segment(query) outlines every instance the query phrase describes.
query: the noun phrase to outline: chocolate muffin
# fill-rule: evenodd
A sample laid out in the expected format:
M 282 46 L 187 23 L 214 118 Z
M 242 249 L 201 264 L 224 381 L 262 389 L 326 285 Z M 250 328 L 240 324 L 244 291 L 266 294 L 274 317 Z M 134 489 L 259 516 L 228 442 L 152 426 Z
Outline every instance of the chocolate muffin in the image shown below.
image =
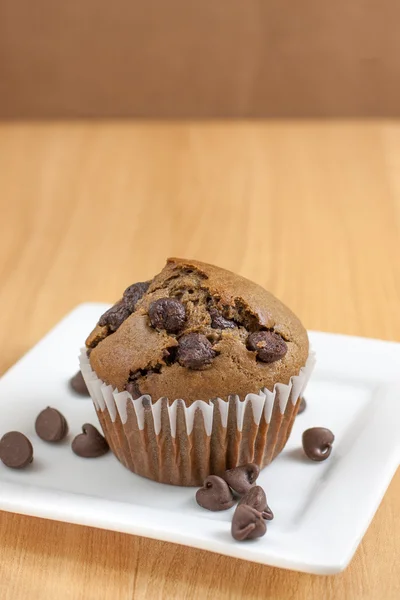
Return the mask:
M 231 468 L 246 454 L 246 461 L 265 466 L 283 447 L 289 434 L 310 367 L 305 368 L 309 355 L 309 345 L 306 331 L 296 316 L 276 298 L 257 284 L 223 269 L 196 261 L 172 258 L 152 281 L 133 284 L 125 290 L 121 299 L 103 314 L 86 342 L 89 358 L 84 356 L 82 372 L 90 390 L 94 380 L 100 380 L 104 389 L 113 390 L 113 396 L 103 401 L 93 396 L 107 440 L 118 457 L 132 470 L 161 481 L 197 485 L 205 475 L 220 472 L 222 467 Z M 151 421 L 153 465 L 137 468 L 127 455 L 148 452 L 141 441 L 137 448 L 129 448 L 126 441 L 133 431 L 146 432 L 146 418 Z M 182 460 L 182 434 L 187 440 L 189 457 L 184 461 L 183 472 L 171 465 Z M 164 434 L 177 461 L 166 456 L 162 442 Z M 116 407 L 113 415 L 107 415 L 108 409 L 100 410 L 114 401 Z M 270 448 L 263 438 L 268 429 Z M 165 462 L 171 466 L 165 470 L 161 467 Z M 244 431 L 249 439 L 243 443 Z M 294 386 L 293 378 L 301 380 Z M 196 443 L 189 437 L 197 436 Z

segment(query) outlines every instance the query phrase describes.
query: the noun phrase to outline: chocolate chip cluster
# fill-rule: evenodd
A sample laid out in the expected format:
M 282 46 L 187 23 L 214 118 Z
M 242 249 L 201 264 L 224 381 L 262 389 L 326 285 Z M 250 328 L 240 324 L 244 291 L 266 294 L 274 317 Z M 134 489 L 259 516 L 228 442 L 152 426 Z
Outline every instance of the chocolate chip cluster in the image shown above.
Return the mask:
M 266 533 L 266 521 L 271 520 L 275 517 L 268 505 L 265 493 L 262 487 L 255 484 L 259 474 L 259 467 L 253 463 L 249 463 L 226 471 L 221 477 L 213 475 L 208 476 L 205 480 L 203 486 L 196 492 L 196 501 L 201 507 L 213 511 L 219 511 L 231 508 L 236 502 L 235 496 L 240 498 L 232 519 L 231 531 L 233 538 L 239 541 L 261 537 Z
M 180 337 L 177 355 L 179 364 L 184 367 L 195 370 L 201 370 L 209 366 L 217 354 L 213 349 L 212 344 L 206 336 L 200 333 L 190 333 Z M 173 298 L 161 298 L 150 304 L 149 311 L 150 324 L 157 330 L 163 329 L 172 334 L 177 334 L 183 329 L 186 319 L 186 310 L 184 304 Z M 248 350 L 255 352 L 259 361 L 266 363 L 271 363 L 283 358 L 287 351 L 287 345 L 281 336 L 272 331 L 256 331 L 248 335 L 247 342 Z M 209 310 L 212 328 L 222 330 L 236 328 L 237 324 L 232 320 L 227 319 L 212 305 Z
M 0 461 L 9 468 L 14 469 L 23 469 L 33 462 L 34 455 L 32 443 L 24 434 L 18 431 L 12 431 L 3 435 L 0 441 Z M 67 421 L 61 412 L 52 407 L 48 407 L 40 412 L 35 421 L 35 431 L 38 437 L 45 442 L 54 443 L 58 443 L 65 439 L 69 430 Z M 99 457 L 107 453 L 109 449 L 107 441 L 93 425 L 85 423 L 82 427 L 82 433 L 77 435 L 73 440 L 71 445 L 72 451 L 80 457 L 89 458 L 94 458 Z
M 221 477 L 212 474 L 206 478 L 202 487 L 196 492 L 196 501 L 202 507 L 211 511 L 220 511 L 230 509 L 236 502 L 236 497 L 240 498 L 232 519 L 231 532 L 234 539 L 240 541 L 262 537 L 267 532 L 266 522 L 274 518 L 273 512 L 268 505 L 265 492 L 261 486 L 255 485 L 259 474 L 259 468 L 254 462 L 225 471 Z M 327 459 L 331 454 L 334 435 L 328 428 L 315 427 L 305 430 L 302 437 L 302 443 L 304 452 L 309 459 L 320 462 Z
M 149 325 L 159 331 L 165 330 L 168 334 L 178 337 L 178 347 L 174 356 L 181 366 L 193 370 L 203 370 L 210 366 L 213 360 L 219 353 L 213 349 L 213 341 L 218 340 L 218 335 L 214 340 L 200 332 L 182 333 L 187 321 L 187 314 L 185 303 L 174 297 L 163 297 L 152 302 L 148 308 Z M 137 304 L 147 292 L 151 282 L 139 282 L 128 287 L 125 291 L 121 300 L 114 305 L 102 315 L 98 323 L 100 327 L 106 327 L 109 334 L 114 333 L 121 325 L 135 310 Z M 273 331 L 255 330 L 257 331 L 248 331 L 246 346 L 249 351 L 255 353 L 258 360 L 264 363 L 272 363 L 283 358 L 287 351 L 287 345 L 285 341 L 280 335 Z M 211 328 L 219 331 L 235 329 L 241 324 L 223 314 L 216 306 L 213 298 L 209 296 L 207 309 L 210 317 Z M 258 323 L 252 323 L 257 327 Z

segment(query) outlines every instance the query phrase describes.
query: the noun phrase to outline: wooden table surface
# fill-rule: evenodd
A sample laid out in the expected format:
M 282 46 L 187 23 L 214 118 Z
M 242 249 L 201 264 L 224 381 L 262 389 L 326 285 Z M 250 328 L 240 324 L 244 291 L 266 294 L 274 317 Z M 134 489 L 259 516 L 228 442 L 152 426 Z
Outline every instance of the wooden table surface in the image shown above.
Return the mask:
M 400 122 L 150 122 L 0 123 L 0 192 L 1 214 L 0 257 L 0 373 L 4 372 L 71 308 L 84 300 L 114 301 L 129 283 L 149 278 L 161 269 L 167 255 L 199 258 L 233 270 L 262 284 L 291 306 L 308 328 L 400 341 Z M 157 541 L 0 512 L 0 597 L 5 600 L 173 598 L 207 599 L 256 598 L 309 600 L 352 599 L 392 600 L 400 598 L 400 475 L 398 471 L 349 568 L 342 574 L 325 577 L 289 572 Z

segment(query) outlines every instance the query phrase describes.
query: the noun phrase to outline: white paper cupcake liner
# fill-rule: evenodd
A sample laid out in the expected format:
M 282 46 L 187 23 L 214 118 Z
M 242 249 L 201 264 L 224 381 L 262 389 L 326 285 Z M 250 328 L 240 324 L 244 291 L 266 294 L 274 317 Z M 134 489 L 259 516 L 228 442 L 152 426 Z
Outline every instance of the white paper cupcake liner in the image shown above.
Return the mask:
M 248 394 L 244 400 L 234 395 L 226 399 L 197 400 L 189 405 L 179 398 L 171 402 L 163 397 L 153 403 L 149 394 L 134 400 L 128 391 L 121 392 L 100 380 L 92 369 L 85 348 L 80 355 L 81 371 L 93 401 L 105 436 L 113 452 L 126 467 L 138 474 L 161 482 L 182 485 L 201 485 L 208 474 L 221 474 L 224 470 L 249 462 L 256 462 L 261 468 L 270 463 L 286 444 L 298 409 L 299 399 L 303 393 L 315 364 L 315 354 L 311 350 L 304 368 L 286 384 L 277 383 L 272 392 L 264 388 L 257 394 Z

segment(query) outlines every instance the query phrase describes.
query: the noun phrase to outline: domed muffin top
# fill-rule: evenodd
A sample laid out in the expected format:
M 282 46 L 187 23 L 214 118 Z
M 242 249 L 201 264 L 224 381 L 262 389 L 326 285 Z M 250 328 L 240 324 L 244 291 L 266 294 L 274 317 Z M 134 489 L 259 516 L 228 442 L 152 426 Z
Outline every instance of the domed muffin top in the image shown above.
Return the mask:
M 152 281 L 134 284 L 126 289 L 121 299 L 103 315 L 86 341 L 92 367 L 100 379 L 121 391 L 126 389 L 135 397 L 150 393 L 153 403 L 163 396 L 172 401 L 178 398 L 190 402 L 200 399 L 207 400 L 217 397 L 226 399 L 230 394 L 238 394 L 242 399 L 250 392 L 256 393 L 264 387 L 272 390 L 276 382 L 288 383 L 291 376 L 296 375 L 307 360 L 309 347 L 307 333 L 297 317 L 281 302 L 260 286 L 227 270 L 193 260 L 170 258 L 162 271 Z

